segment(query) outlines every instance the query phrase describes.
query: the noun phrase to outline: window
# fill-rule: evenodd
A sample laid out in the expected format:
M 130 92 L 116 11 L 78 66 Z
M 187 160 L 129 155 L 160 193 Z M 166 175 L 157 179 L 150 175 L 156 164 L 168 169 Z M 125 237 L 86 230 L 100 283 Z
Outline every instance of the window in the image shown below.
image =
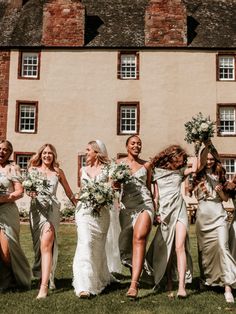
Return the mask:
M 19 78 L 34 79 L 39 79 L 39 73 L 40 57 L 40 53 L 38 52 L 22 52 L 20 53 L 19 72 Z
M 223 165 L 226 170 L 226 176 L 228 180 L 232 180 L 234 176 L 236 173 L 236 155 L 231 157 L 223 156 L 221 159 L 221 161 Z
M 25 102 L 17 101 L 16 110 L 16 132 L 25 133 L 37 133 L 37 129 L 38 103 L 36 102 Z
M 117 125 L 117 134 L 121 135 L 134 134 L 138 134 L 139 132 L 139 114 L 140 116 L 139 109 L 139 103 L 128 102 L 128 103 L 119 102 L 118 104 Z
M 19 152 L 15 152 L 14 155 L 14 159 L 16 163 L 17 164 L 18 164 L 21 169 L 22 170 L 26 170 L 28 166 L 28 163 L 33 154 L 35 153 L 31 152 L 26 152 L 28 153 L 21 152 L 23 153 Z
M 235 56 L 233 55 L 219 55 L 218 58 L 218 79 L 224 81 L 226 81 L 231 80 L 229 81 L 235 80 Z
M 86 166 L 86 155 L 83 153 L 79 153 L 78 158 L 78 185 L 80 188 L 80 172 L 81 168 Z
M 120 52 L 118 55 L 118 78 L 121 79 L 139 79 L 139 53 L 135 52 Z
M 218 116 L 217 119 L 218 135 L 221 136 L 235 136 L 236 134 L 236 104 L 218 104 L 217 115 Z

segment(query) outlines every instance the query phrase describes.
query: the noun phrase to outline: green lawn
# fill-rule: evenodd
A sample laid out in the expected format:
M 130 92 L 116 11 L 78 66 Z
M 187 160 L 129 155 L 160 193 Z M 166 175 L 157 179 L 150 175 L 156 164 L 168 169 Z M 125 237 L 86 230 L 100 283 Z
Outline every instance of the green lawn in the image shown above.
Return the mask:
M 31 291 L 23 292 L 11 292 L 0 294 L 0 313 L 22 313 L 86 313 L 97 313 L 101 314 L 106 313 L 119 313 L 142 314 L 156 313 L 161 314 L 175 313 L 179 314 L 190 313 L 213 314 L 222 313 L 236 313 L 236 305 L 227 305 L 224 301 L 223 293 L 222 289 L 199 292 L 197 288 L 197 282 L 198 272 L 196 248 L 196 241 L 194 231 L 194 226 L 191 226 L 190 237 L 192 254 L 194 261 L 194 280 L 192 284 L 187 287 L 189 296 L 186 300 L 180 300 L 174 299 L 170 301 L 167 297 L 167 293 L 163 290 L 155 292 L 141 285 L 138 301 L 131 301 L 126 298 L 125 294 L 129 285 L 129 276 L 126 269 L 120 278 L 120 283 L 114 284 L 108 288 L 101 295 L 88 300 L 82 300 L 77 298 L 74 293 L 71 285 L 72 271 L 72 261 L 75 249 L 76 241 L 76 231 L 74 225 L 61 225 L 59 235 L 59 258 L 56 276 L 57 278 L 56 284 L 58 289 L 43 300 L 36 300 L 38 282 L 34 281 L 33 286 Z M 32 244 L 29 227 L 28 225 L 21 225 L 21 242 L 24 250 L 31 264 L 33 260 Z

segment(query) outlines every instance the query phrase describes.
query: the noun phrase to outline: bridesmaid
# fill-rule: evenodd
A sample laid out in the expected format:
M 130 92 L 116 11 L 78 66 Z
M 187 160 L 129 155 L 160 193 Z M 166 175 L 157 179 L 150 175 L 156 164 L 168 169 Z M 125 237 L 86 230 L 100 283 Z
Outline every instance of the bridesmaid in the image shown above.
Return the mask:
M 167 276 L 167 288 L 169 292 L 169 297 L 174 297 L 172 290 L 172 276 L 176 268 L 174 254 L 176 252 L 177 260 L 177 266 L 179 282 L 177 297 L 182 298 L 186 298 L 185 282 L 191 282 L 192 278 L 192 260 L 189 252 L 188 223 L 188 219 L 186 207 L 181 191 L 181 185 L 187 175 L 196 172 L 197 168 L 197 158 L 193 158 L 193 162 L 191 167 L 187 169 L 187 154 L 179 145 L 172 145 L 157 155 L 153 158 L 152 165 L 155 169 L 154 173 L 155 191 L 155 202 L 159 204 L 158 220 L 160 225 L 151 244 L 146 257 L 149 265 L 149 271 L 145 272 L 143 278 L 153 282 L 158 285 L 166 272 Z
M 50 185 L 50 194 L 48 195 L 37 194 L 34 192 L 29 192 L 28 195 L 32 197 L 30 209 L 30 224 L 33 241 L 33 246 L 35 254 L 35 261 L 33 267 L 33 276 L 41 278 L 41 284 L 37 299 L 45 298 L 48 293 L 48 283 L 50 278 L 49 289 L 55 289 L 54 278 L 58 255 L 57 233 L 60 220 L 60 212 L 59 214 L 60 204 L 56 196 L 58 182 L 60 182 L 68 198 L 76 205 L 76 200 L 73 194 L 63 171 L 59 167 L 56 150 L 54 146 L 50 144 L 44 144 L 39 150 L 37 154 L 32 157 L 29 163 L 29 172 L 36 169 L 43 175 L 44 175 Z
M 31 273 L 29 264 L 21 248 L 19 240 L 20 227 L 20 223 L 18 209 L 15 203 L 15 201 L 23 196 L 23 188 L 18 178 L 20 177 L 20 168 L 8 160 L 13 151 L 12 144 L 6 140 L 2 140 L 0 143 L 0 215 L 0 290 L 4 290 L 8 288 L 17 287 L 30 288 L 31 282 Z
M 203 282 L 208 286 L 224 286 L 225 290 L 224 294 L 226 302 L 233 303 L 234 299 L 231 289 L 236 287 L 236 263 L 229 250 L 229 231 L 227 218 L 227 214 L 222 205 L 222 201 L 227 201 L 228 197 L 223 189 L 223 184 L 225 183 L 224 170 L 220 162 L 219 155 L 209 140 L 201 155 L 201 159 L 199 171 L 197 175 L 194 192 L 199 204 L 197 212 L 196 229 L 199 253 L 199 265 Z
M 151 229 L 154 215 L 154 205 L 151 193 L 151 172 L 150 163 L 138 158 L 141 152 L 142 144 L 141 140 L 138 136 L 134 135 L 128 138 L 126 142 L 126 147 L 128 155 L 126 158 L 120 159 L 116 163 L 124 162 L 129 165 L 132 172 L 133 181 L 123 185 L 123 193 L 122 193 L 120 217 L 121 231 L 119 239 L 119 244 L 121 260 L 122 264 L 132 269 L 131 283 L 128 291 L 126 295 L 131 298 L 136 298 L 138 294 L 138 282 L 143 268 L 147 239 Z

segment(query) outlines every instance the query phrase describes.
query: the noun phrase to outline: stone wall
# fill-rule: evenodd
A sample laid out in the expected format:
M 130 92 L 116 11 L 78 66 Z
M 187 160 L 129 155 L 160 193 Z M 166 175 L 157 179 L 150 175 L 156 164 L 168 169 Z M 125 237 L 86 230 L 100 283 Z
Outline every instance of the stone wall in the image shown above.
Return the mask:
M 7 121 L 8 100 L 9 80 L 9 75 L 10 55 L 10 51 L 0 51 L 0 139 L 6 139 Z

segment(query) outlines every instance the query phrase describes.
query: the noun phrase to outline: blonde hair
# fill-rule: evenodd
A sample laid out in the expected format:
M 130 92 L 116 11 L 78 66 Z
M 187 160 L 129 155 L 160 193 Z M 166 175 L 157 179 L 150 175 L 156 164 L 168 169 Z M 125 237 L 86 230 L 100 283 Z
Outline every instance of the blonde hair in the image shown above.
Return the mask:
M 109 159 L 106 153 L 105 155 L 104 153 L 101 149 L 96 141 L 91 141 L 87 144 L 90 145 L 93 150 L 97 153 L 97 160 L 103 164 L 105 164 L 109 163 Z
M 42 153 L 46 147 L 49 147 L 53 154 L 53 158 L 52 167 L 54 169 L 59 168 L 59 164 L 57 160 L 57 153 L 55 147 L 51 144 L 47 143 L 40 147 L 40 148 L 36 154 L 32 156 L 29 162 L 29 166 L 27 167 L 38 167 L 42 165 Z

